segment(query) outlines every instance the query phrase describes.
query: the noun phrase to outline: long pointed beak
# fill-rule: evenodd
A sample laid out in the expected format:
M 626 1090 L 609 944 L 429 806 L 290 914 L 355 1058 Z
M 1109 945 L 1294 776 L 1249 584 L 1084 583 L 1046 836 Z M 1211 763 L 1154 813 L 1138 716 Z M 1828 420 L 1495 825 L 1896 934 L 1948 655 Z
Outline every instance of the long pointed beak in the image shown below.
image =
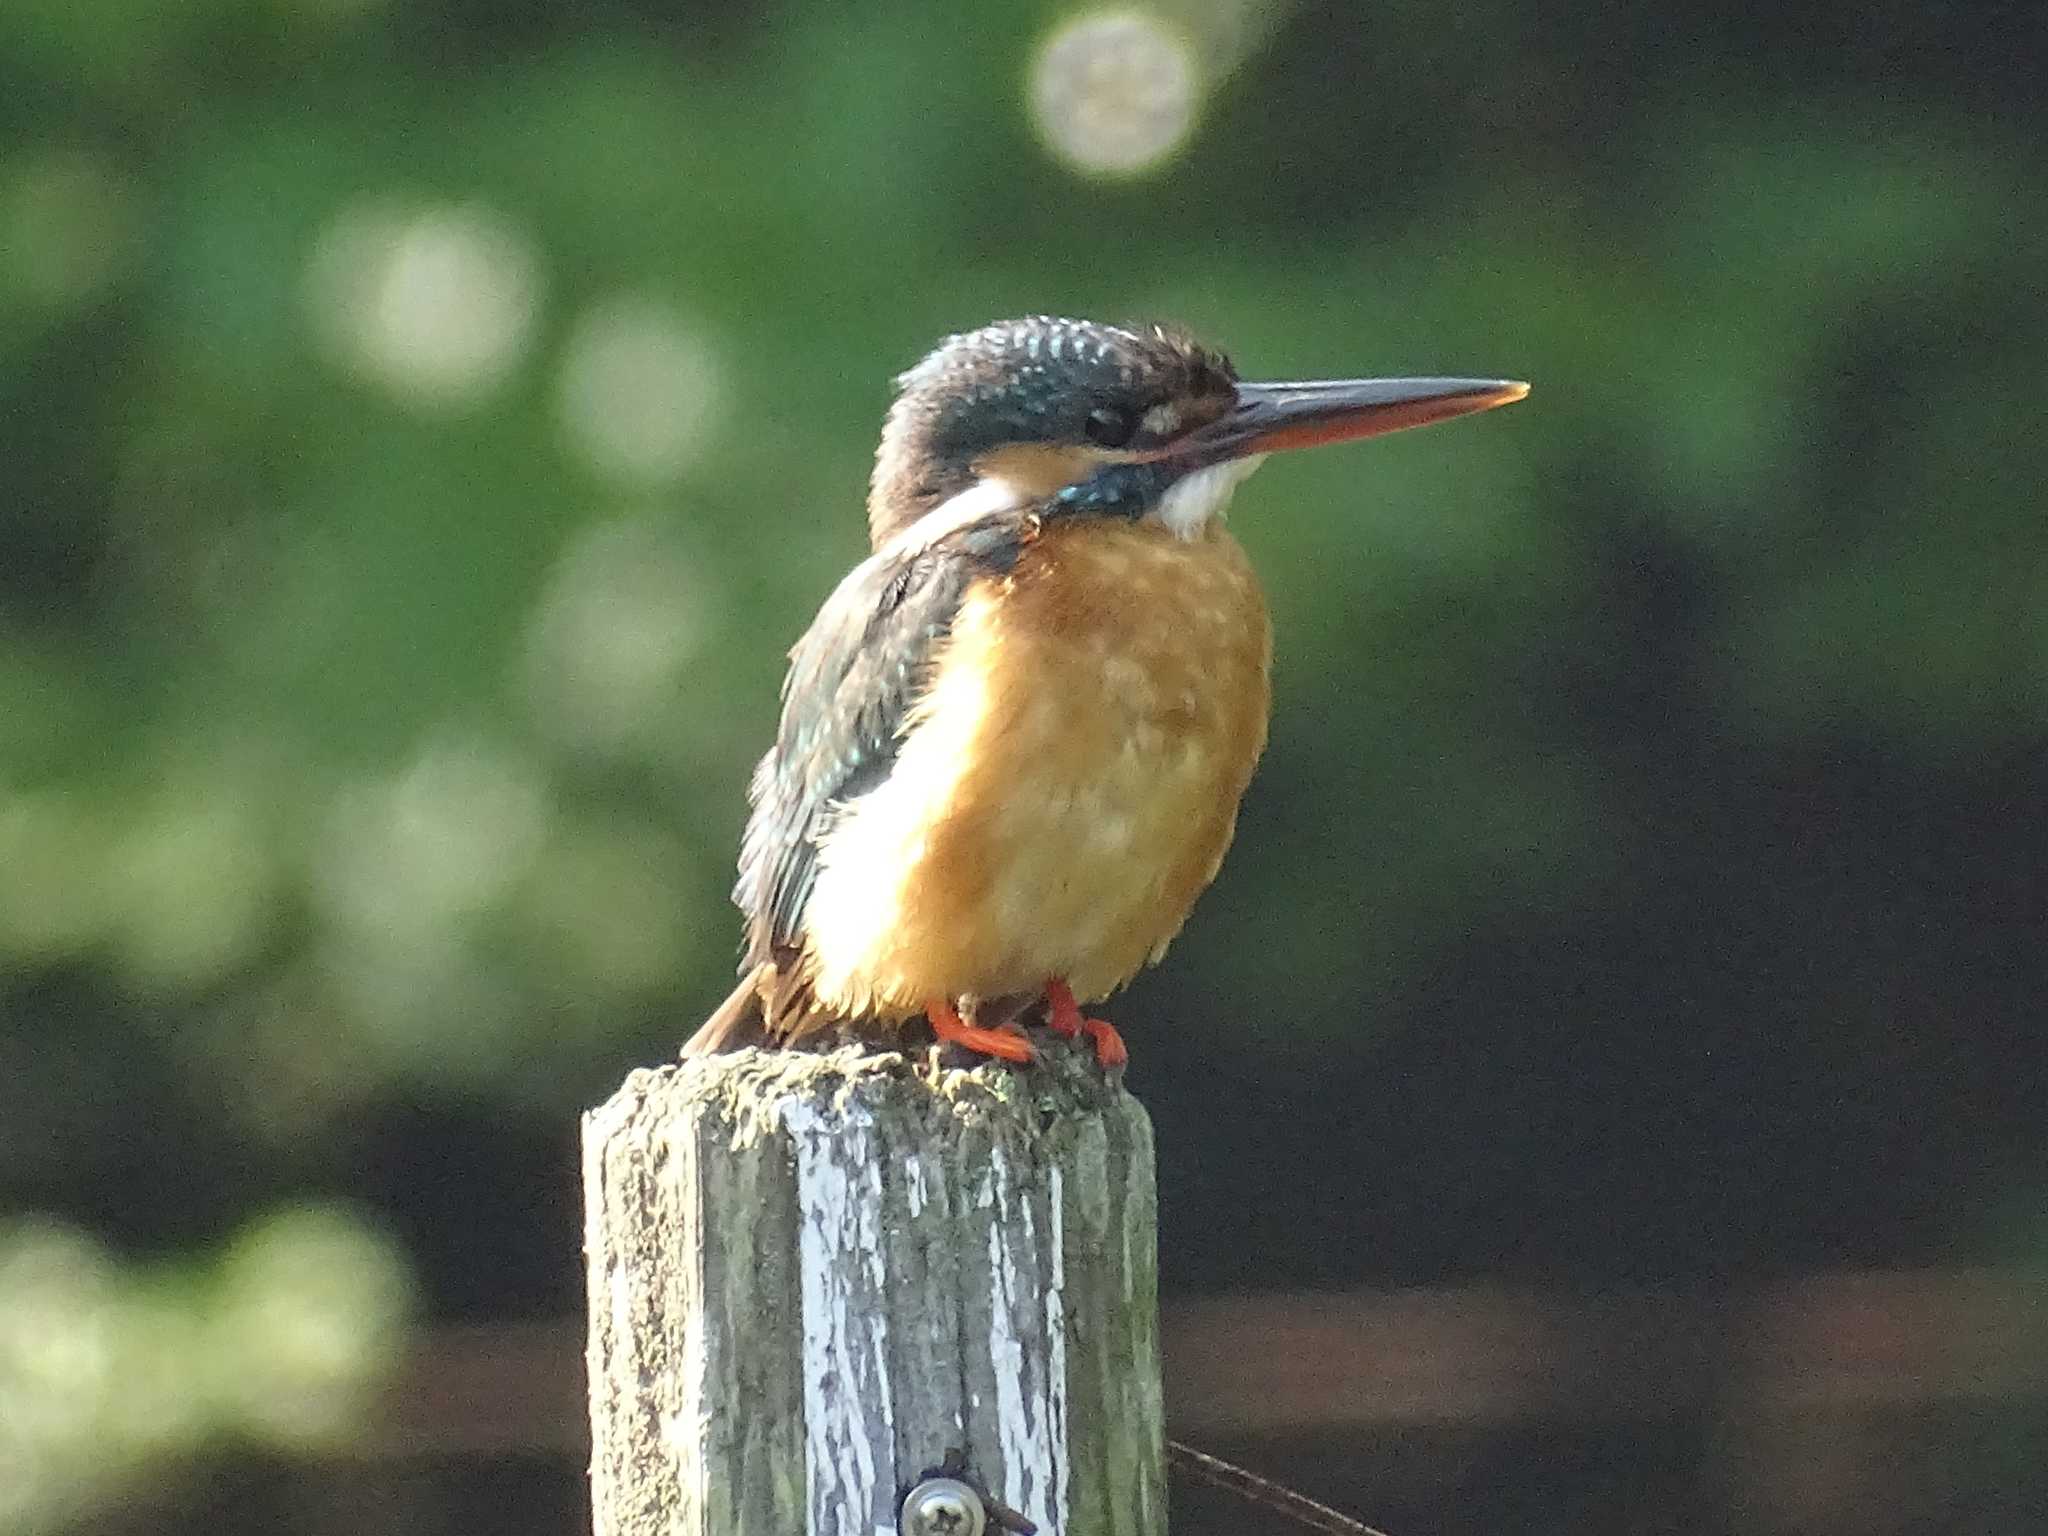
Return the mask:
M 1237 385 L 1237 404 L 1216 421 L 1192 434 L 1192 445 L 1212 461 L 1375 436 L 1445 420 L 1518 401 L 1529 393 L 1529 385 L 1518 381 L 1451 378 L 1394 378 Z

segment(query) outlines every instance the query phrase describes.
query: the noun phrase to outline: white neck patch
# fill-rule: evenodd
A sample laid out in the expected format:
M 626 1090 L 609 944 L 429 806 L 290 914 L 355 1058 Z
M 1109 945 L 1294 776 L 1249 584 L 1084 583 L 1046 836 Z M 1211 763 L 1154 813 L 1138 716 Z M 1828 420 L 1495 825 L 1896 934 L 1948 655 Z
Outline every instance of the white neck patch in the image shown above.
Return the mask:
M 1266 455 L 1258 454 L 1224 461 L 1181 477 L 1167 491 L 1149 515 L 1185 541 L 1200 537 L 1212 519 L 1224 516 L 1236 488 L 1263 463 Z M 884 548 L 899 554 L 927 548 L 945 535 L 985 517 L 1023 508 L 1035 498 L 1002 476 L 986 475 L 930 510 L 894 536 Z
M 885 548 L 893 552 L 908 552 L 926 548 L 948 533 L 986 517 L 1024 507 L 1030 498 L 1015 484 L 999 476 L 984 476 L 931 509 L 891 538 Z
M 1256 454 L 1215 464 L 1185 476 L 1173 483 L 1152 515 L 1184 541 L 1200 536 L 1212 519 L 1223 516 L 1238 485 L 1246 479 L 1264 462 L 1265 454 Z

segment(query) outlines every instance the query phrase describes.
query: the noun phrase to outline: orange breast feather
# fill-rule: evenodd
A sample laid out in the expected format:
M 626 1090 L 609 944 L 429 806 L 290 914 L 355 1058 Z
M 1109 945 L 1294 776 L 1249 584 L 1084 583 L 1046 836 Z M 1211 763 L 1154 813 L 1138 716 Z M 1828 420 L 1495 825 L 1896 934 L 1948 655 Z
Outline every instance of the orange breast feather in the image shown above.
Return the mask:
M 1191 541 L 1154 526 L 1091 523 L 1045 533 L 1006 578 L 979 583 L 965 598 L 889 779 L 846 810 L 826 842 L 804 926 L 819 1001 L 847 1016 L 906 1017 L 932 999 L 971 999 L 1035 991 L 1051 976 L 1065 976 L 1083 1001 L 1105 996 L 1162 953 L 1219 867 L 1268 727 L 1271 631 L 1263 599 L 1242 548 L 1217 524 Z

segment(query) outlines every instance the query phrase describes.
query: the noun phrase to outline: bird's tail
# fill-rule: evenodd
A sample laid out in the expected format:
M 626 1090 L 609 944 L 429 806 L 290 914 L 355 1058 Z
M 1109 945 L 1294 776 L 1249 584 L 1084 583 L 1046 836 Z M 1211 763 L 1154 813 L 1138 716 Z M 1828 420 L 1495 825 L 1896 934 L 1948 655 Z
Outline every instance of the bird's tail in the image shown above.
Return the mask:
M 812 989 L 810 969 L 798 954 L 779 950 L 774 957 L 748 966 L 733 991 L 680 1050 L 683 1057 L 707 1055 L 753 1046 L 784 1047 L 815 1035 L 837 1022 L 835 1014 L 819 1004 Z
M 686 1042 L 679 1053 L 684 1057 L 714 1054 L 764 1042 L 770 1036 L 765 1001 L 775 984 L 776 966 L 764 961 L 747 969 L 730 995 Z

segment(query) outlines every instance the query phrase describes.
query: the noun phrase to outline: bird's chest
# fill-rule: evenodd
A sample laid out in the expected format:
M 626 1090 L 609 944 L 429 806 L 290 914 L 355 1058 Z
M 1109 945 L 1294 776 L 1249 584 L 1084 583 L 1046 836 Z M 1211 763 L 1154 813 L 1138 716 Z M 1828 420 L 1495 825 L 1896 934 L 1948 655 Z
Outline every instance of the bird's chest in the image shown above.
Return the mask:
M 1030 547 L 1009 577 L 977 584 L 961 606 L 887 784 L 859 802 L 828 849 L 820 893 L 831 907 L 854 867 L 871 872 L 857 915 L 812 924 L 828 973 L 901 978 L 878 989 L 903 995 L 995 995 L 1039 986 L 1047 975 L 1070 975 L 1082 997 L 1106 993 L 1164 948 L 1218 868 L 1267 731 L 1271 642 L 1266 606 L 1242 549 L 1218 527 L 1186 542 L 1156 529 L 1094 526 L 1049 534 Z
M 1104 853 L 1127 852 L 1125 830 L 1185 825 L 1185 813 L 1225 795 L 1234 804 L 1264 744 L 1269 710 L 1270 623 L 1260 590 L 1241 547 L 1218 526 L 1190 541 L 1150 528 L 1089 526 L 1050 535 L 1028 551 L 1009 581 L 974 594 L 946 662 L 977 679 L 983 713 L 978 736 L 1002 782 L 984 787 L 1027 803 L 1035 793 L 1058 812 L 1070 799 L 1087 832 L 1086 812 L 1100 813 L 1093 831 Z

